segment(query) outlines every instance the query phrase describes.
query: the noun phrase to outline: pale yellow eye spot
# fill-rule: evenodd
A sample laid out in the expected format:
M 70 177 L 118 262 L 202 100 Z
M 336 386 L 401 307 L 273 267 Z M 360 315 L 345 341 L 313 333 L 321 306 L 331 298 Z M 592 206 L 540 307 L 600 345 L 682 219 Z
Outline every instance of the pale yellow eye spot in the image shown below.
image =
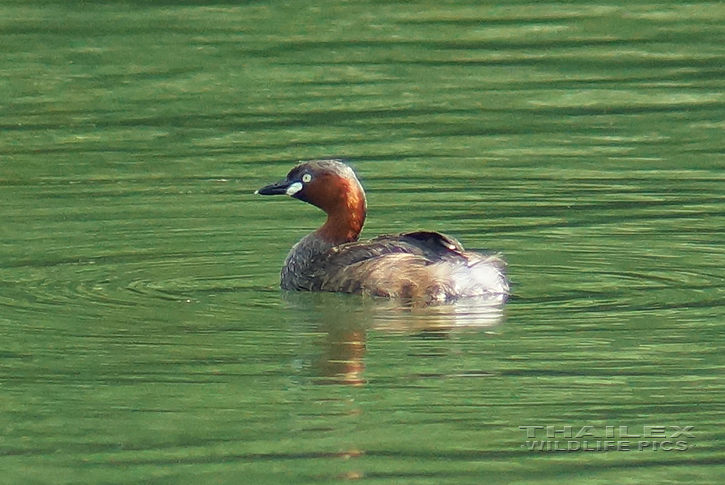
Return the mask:
M 308 173 L 305 173 L 302 177 L 302 181 L 305 183 L 307 183 L 311 181 L 312 179 L 312 175 Z

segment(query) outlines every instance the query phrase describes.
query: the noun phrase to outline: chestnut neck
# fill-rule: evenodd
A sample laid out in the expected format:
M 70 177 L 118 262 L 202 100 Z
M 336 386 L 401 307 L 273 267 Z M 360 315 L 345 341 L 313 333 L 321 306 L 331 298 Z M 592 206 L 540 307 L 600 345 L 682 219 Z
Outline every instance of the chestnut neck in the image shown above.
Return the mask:
M 337 184 L 339 189 L 333 198 L 318 206 L 327 213 L 327 221 L 315 233 L 324 240 L 334 245 L 357 241 L 364 224 L 366 216 L 366 201 L 364 191 L 357 180 L 339 179 Z

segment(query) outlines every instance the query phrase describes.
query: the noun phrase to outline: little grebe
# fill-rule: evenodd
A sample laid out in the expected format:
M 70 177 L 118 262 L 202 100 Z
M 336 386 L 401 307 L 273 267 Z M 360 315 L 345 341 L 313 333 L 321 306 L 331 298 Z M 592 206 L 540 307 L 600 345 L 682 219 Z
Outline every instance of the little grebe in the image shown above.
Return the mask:
M 315 160 L 301 163 L 292 169 L 284 180 L 262 188 L 254 193 L 262 195 L 288 195 L 316 206 L 327 213 L 327 220 L 320 228 L 301 239 L 289 252 L 281 272 L 281 285 L 282 289 L 354 293 L 387 297 L 397 297 L 427 301 L 448 301 L 463 297 L 489 296 L 504 299 L 508 293 L 509 287 L 504 272 L 505 263 L 498 256 L 467 252 L 457 240 L 441 233 L 424 231 L 380 236 L 366 242 L 357 242 L 366 217 L 366 201 L 364 191 L 353 170 L 339 160 Z

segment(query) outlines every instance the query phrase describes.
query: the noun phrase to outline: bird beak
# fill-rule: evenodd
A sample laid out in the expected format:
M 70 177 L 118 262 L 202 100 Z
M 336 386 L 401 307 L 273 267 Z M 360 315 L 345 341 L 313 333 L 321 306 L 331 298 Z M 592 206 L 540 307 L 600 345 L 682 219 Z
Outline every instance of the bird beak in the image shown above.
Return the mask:
M 285 195 L 290 185 L 289 180 L 285 180 L 268 185 L 255 191 L 255 194 L 260 195 Z
M 303 188 L 302 182 L 296 181 L 291 181 L 287 179 L 264 187 L 256 191 L 255 194 L 262 195 L 286 195 L 293 196 Z

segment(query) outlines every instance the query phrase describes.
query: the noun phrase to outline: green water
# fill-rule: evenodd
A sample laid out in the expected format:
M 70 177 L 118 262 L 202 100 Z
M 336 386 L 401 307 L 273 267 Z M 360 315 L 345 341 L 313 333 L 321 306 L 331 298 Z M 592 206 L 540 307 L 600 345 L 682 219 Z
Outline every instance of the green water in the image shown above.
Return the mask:
M 0 2 L 0 208 L 0 483 L 329 483 L 357 479 L 370 483 L 723 483 L 725 430 L 725 310 L 725 8 L 721 2 L 551 2 L 491 4 L 456 2 L 139 2 Z M 407 310 L 390 303 L 337 295 L 284 294 L 277 289 L 279 267 L 292 244 L 323 221 L 320 212 L 295 200 L 254 197 L 253 190 L 283 177 L 296 160 L 325 156 L 350 158 L 368 192 L 369 216 L 364 235 L 428 228 L 450 233 L 469 248 L 503 251 L 515 294 L 503 308 L 449 307 Z M 582 451 L 607 441 L 621 449 Z M 539 452 L 540 441 L 569 450 Z

